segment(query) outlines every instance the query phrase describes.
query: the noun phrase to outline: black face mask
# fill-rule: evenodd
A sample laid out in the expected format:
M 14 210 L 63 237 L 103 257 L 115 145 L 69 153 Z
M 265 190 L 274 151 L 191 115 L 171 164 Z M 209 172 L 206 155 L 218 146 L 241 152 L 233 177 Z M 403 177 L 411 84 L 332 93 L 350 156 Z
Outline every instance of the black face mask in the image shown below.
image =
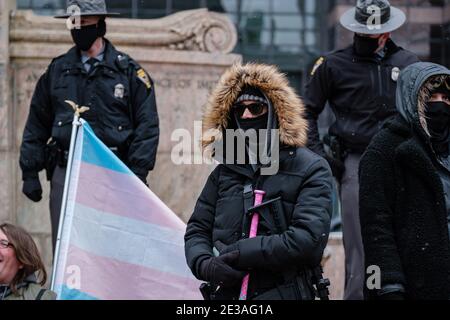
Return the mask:
M 241 119 L 237 117 L 236 118 L 239 124 L 238 127 L 243 130 L 247 132 L 249 130 L 256 130 L 256 141 L 251 141 L 246 139 L 245 164 L 251 164 L 250 157 L 251 152 L 253 158 L 252 163 L 254 164 L 255 158 L 258 165 L 260 162 L 260 155 L 265 145 L 266 138 L 261 137 L 259 130 L 267 129 L 268 123 L 268 113 L 263 115 L 255 118 L 247 119 Z
M 448 153 L 448 149 L 450 128 L 450 106 L 442 101 L 437 102 L 428 102 L 425 113 L 427 124 L 428 130 L 431 136 L 431 141 L 436 152 L 441 153 Z
M 88 51 L 96 40 L 97 38 L 102 37 L 106 34 L 106 25 L 105 20 L 101 19 L 97 24 L 92 25 L 84 26 L 79 29 L 75 28 L 71 30 L 71 34 L 74 42 L 79 50 L 84 51 Z
M 260 130 L 261 129 L 267 129 L 268 121 L 268 113 L 265 114 L 256 118 L 244 119 L 238 119 L 239 125 L 239 126 L 242 130 L 246 131 L 250 129 Z
M 379 46 L 379 38 L 375 38 L 365 37 L 355 34 L 354 37 L 354 41 L 353 45 L 355 53 L 360 56 L 367 57 L 374 55 Z

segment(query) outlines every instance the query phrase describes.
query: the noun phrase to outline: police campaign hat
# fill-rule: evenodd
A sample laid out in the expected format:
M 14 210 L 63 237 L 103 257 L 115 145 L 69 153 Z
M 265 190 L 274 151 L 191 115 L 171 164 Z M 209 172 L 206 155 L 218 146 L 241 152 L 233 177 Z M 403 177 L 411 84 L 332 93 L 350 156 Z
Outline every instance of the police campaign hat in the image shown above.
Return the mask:
M 108 12 L 106 5 L 105 0 L 67 0 L 67 13 L 60 15 L 56 15 L 55 18 L 67 18 L 73 16 L 116 16 L 120 14 L 117 13 Z
M 389 1 L 385 0 L 358 0 L 356 6 L 350 9 L 343 14 L 340 19 L 340 22 L 343 27 L 355 33 L 368 34 L 379 34 L 391 32 L 401 27 L 406 22 L 406 16 L 401 10 L 390 5 Z

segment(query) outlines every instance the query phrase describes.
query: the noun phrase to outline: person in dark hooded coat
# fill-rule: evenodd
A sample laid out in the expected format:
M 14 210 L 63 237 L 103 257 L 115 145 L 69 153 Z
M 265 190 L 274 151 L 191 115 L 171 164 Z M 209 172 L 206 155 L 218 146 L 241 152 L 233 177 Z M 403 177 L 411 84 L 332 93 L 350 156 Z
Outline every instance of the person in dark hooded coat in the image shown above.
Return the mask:
M 238 65 L 229 69 L 222 77 L 218 85 L 211 95 L 203 119 L 203 137 L 202 142 L 205 153 L 210 152 L 220 163 L 210 175 L 196 205 L 185 234 L 185 250 L 187 262 L 193 273 L 199 279 L 209 282 L 212 288 L 211 293 L 206 299 L 230 300 L 239 298 L 242 279 L 246 273 L 250 274 L 247 299 L 274 299 L 308 300 L 314 299 L 314 283 L 320 278 L 318 270 L 329 233 L 332 204 L 332 173 L 326 161 L 305 147 L 307 140 L 307 121 L 302 117 L 305 106 L 289 85 L 287 78 L 272 66 L 254 64 Z M 233 146 L 231 156 L 227 145 L 226 152 L 219 152 L 221 146 L 225 145 L 229 138 L 229 131 L 244 135 L 254 128 L 258 131 L 268 129 L 280 130 L 278 135 L 266 134 L 259 135 L 255 144 L 257 152 L 251 152 L 252 140 L 245 144 L 243 162 L 238 161 L 240 148 Z M 257 236 L 249 239 L 250 214 L 254 199 L 252 194 L 256 190 L 264 190 L 263 206 L 257 211 L 261 215 Z M 260 161 L 260 148 L 266 151 L 270 162 Z M 271 172 L 270 167 L 278 169 Z
M 364 245 L 366 267 L 375 266 L 380 267 L 381 285 L 373 288 L 370 280 L 365 293 L 367 299 L 450 299 L 450 158 L 449 154 L 450 136 L 450 71 L 445 67 L 430 63 L 417 63 L 408 67 L 401 73 L 397 91 L 397 108 L 400 114 L 385 126 L 374 139 L 363 156 L 360 167 L 360 212 L 362 236 Z

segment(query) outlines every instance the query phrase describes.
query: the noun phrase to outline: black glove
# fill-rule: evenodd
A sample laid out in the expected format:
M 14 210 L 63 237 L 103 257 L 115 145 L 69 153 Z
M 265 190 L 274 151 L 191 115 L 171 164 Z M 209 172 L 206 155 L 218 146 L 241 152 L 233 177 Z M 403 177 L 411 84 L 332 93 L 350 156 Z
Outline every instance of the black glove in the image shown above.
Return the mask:
M 341 181 L 342 178 L 345 171 L 345 166 L 343 162 L 327 155 L 325 157 L 326 160 L 329 164 L 331 168 L 333 176 L 339 181 Z
M 137 177 L 148 187 L 149 186 L 147 182 L 147 173 L 144 173 L 141 171 L 138 172 L 137 170 L 135 171 L 132 170 Z
M 147 181 L 147 177 L 145 176 L 140 175 L 136 175 L 142 182 L 148 186 Z
M 139 177 L 142 182 L 149 188 L 149 185 L 146 178 L 142 177 Z
M 23 187 L 22 192 L 31 200 L 35 202 L 39 202 L 42 198 L 42 189 L 41 184 L 38 178 L 32 178 L 34 179 L 25 180 L 23 183 Z
M 395 292 L 386 293 L 379 296 L 379 299 L 382 300 L 405 300 L 404 294 L 402 292 L 398 291 L 393 291 Z
M 232 266 L 237 260 L 239 257 L 239 251 L 234 251 L 229 253 L 222 255 L 218 257 L 212 257 L 205 260 L 201 262 L 199 270 L 200 277 L 206 281 L 210 282 L 214 285 L 219 285 L 223 287 L 232 287 L 238 284 L 242 280 L 246 273 L 235 269 Z

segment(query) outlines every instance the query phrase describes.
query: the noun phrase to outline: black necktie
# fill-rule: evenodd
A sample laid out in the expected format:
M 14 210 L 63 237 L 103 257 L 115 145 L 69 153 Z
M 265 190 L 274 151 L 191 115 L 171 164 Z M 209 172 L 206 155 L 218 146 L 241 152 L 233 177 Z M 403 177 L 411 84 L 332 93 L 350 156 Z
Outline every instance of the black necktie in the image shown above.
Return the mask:
M 91 58 L 87 60 L 86 63 L 90 65 L 89 71 L 87 72 L 92 73 L 97 65 L 98 65 L 99 62 L 100 61 L 95 58 Z

